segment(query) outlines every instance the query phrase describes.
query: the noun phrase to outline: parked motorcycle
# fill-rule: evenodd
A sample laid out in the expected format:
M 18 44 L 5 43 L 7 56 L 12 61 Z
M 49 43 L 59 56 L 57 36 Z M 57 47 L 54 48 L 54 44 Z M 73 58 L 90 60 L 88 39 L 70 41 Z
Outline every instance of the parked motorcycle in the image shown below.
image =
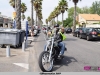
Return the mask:
M 45 51 L 42 52 L 39 57 L 39 65 L 40 69 L 44 72 L 51 72 L 53 70 L 54 62 L 55 62 L 59 59 L 63 59 L 58 57 L 60 52 L 60 48 L 57 44 L 54 38 L 55 37 L 52 37 L 48 39 L 47 42 L 46 46 Z M 45 65 L 49 66 L 48 65 L 50 66 L 46 68 L 44 65 Z

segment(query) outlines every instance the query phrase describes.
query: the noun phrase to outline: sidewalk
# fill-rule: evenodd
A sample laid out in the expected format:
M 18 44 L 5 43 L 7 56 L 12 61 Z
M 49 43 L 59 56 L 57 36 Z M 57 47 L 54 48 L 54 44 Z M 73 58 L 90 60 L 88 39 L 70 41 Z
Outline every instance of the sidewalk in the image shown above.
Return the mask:
M 16 48 L 18 49 L 11 48 L 11 56 L 10 57 L 6 57 L 6 48 L 0 48 L 0 72 L 28 72 L 29 66 L 29 53 L 31 49 L 33 46 L 34 42 L 33 42 L 29 45 L 28 46 L 24 53 L 22 50 L 22 48 Z M 33 38 L 31 37 L 29 37 L 28 40 L 32 40 L 33 41 Z

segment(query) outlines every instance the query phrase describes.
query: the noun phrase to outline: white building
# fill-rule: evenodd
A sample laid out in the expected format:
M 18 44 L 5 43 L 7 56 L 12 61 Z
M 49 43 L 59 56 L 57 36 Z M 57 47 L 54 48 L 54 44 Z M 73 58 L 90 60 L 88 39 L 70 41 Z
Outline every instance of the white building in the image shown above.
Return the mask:
M 10 27 L 7 25 L 12 25 L 13 23 L 12 18 L 8 17 L 4 15 L 1 15 L 0 13 L 0 26 L 5 27 Z

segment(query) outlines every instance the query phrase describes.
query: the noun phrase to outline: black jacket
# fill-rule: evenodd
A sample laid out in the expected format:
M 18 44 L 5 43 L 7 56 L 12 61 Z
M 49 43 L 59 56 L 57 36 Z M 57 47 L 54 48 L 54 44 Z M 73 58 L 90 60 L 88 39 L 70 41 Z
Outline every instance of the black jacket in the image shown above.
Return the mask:
M 54 38 L 57 43 L 64 41 L 63 40 L 63 38 L 61 34 L 59 33 L 57 34 L 56 34 L 55 38 Z

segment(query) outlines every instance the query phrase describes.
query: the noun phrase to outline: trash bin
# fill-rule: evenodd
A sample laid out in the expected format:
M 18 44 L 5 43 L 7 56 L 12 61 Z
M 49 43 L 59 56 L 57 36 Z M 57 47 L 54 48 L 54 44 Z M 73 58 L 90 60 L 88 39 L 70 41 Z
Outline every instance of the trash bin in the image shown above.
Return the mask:
M 8 29 L 4 29 L 0 31 L 0 44 L 3 45 L 1 44 L 6 45 L 11 45 L 15 46 L 19 44 L 19 41 L 20 37 L 19 39 L 20 35 L 18 31 L 19 30 Z
M 20 30 L 20 34 L 19 45 L 21 45 L 24 40 L 25 31 L 24 30 Z

